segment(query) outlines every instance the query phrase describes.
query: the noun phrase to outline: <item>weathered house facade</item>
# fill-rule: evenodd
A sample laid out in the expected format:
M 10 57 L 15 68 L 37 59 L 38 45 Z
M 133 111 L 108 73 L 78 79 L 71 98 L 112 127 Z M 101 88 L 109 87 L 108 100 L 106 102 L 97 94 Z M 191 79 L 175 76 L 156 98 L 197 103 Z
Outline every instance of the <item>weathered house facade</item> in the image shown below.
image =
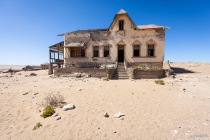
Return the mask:
M 93 67 L 97 65 L 109 63 L 116 64 L 116 65 L 123 64 L 126 68 L 129 66 L 136 66 L 144 64 L 157 67 L 161 69 L 163 65 L 164 58 L 165 36 L 165 31 L 167 27 L 152 24 L 146 25 L 136 25 L 126 11 L 121 9 L 115 16 L 112 22 L 108 28 L 99 29 L 81 30 L 61 34 L 58 36 L 64 36 L 63 49 L 64 58 L 63 62 L 65 68 L 70 68 L 75 65 L 80 67 L 87 68 Z

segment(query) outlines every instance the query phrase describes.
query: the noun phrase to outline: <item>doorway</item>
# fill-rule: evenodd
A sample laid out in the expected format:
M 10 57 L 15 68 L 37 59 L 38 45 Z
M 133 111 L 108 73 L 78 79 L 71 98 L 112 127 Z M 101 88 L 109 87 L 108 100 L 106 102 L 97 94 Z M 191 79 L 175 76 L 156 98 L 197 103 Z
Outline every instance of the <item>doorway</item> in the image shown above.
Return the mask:
M 118 62 L 124 62 L 124 45 L 118 45 Z

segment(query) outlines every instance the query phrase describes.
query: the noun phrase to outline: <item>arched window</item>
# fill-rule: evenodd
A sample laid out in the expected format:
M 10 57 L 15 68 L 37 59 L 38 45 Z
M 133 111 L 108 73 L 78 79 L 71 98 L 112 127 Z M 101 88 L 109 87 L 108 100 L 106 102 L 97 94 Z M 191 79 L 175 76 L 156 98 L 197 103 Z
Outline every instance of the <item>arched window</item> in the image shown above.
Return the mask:
M 109 46 L 104 46 L 104 57 L 109 57 Z
M 154 56 L 154 44 L 148 44 L 148 50 L 147 52 L 148 54 L 147 53 L 148 57 Z
M 133 45 L 133 56 L 135 57 L 139 57 L 140 55 L 140 45 Z
M 93 57 L 99 57 L 99 47 L 98 46 L 94 46 L 93 49 Z

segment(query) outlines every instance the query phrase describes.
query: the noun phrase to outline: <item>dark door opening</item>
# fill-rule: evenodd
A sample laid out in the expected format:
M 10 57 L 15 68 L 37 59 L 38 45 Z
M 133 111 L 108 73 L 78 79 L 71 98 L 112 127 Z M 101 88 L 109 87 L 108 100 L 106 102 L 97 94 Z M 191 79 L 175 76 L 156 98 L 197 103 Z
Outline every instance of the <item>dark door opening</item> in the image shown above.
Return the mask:
M 124 46 L 123 45 L 119 45 L 118 48 L 118 62 L 124 62 Z

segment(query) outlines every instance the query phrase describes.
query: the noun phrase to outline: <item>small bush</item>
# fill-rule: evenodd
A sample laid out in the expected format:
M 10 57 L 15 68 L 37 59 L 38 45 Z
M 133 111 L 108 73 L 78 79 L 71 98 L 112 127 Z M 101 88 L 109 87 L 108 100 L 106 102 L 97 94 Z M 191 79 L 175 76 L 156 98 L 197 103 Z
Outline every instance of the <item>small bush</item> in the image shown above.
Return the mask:
M 54 106 L 47 106 L 43 111 L 43 112 L 40 116 L 44 118 L 51 116 L 55 113 L 55 111 L 53 107 Z
M 35 73 L 31 73 L 30 76 L 37 76 L 37 74 Z
M 64 99 L 65 98 L 61 95 L 60 95 L 56 94 L 58 95 L 51 94 L 47 95 L 47 96 L 44 100 L 42 104 L 44 106 L 48 106 L 59 107 L 57 106 L 61 107 L 63 107 L 61 106 L 65 104 Z
M 101 79 L 103 79 L 103 81 L 109 81 L 109 78 L 105 77 Z
M 32 130 L 35 130 L 42 126 L 42 125 L 39 121 L 34 127 Z
M 162 80 L 155 80 L 155 83 L 161 85 L 165 85 L 164 81 Z

